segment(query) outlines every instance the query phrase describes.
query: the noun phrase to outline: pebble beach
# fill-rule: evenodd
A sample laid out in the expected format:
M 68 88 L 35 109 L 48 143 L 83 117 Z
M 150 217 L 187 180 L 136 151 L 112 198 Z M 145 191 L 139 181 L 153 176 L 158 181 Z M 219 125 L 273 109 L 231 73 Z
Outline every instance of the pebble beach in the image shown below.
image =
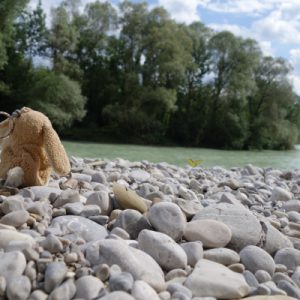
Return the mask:
M 48 185 L 18 189 L 6 187 L 0 188 L 0 299 L 19 300 L 98 300 L 204 300 L 227 299 L 277 300 L 300 299 L 300 170 L 285 171 L 269 168 L 261 168 L 251 165 L 228 169 L 217 167 L 210 168 L 188 167 L 183 168 L 165 163 L 131 162 L 120 158 L 114 160 L 71 157 L 72 175 L 70 179 L 53 174 Z

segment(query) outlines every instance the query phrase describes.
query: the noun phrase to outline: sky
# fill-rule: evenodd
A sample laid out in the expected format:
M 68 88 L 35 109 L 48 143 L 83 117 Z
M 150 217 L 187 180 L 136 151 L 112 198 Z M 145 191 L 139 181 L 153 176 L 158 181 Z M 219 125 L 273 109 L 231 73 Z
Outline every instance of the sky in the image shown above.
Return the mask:
M 147 0 L 150 6 L 163 6 L 177 22 L 183 22 L 188 24 L 194 21 L 200 21 L 212 28 L 219 31 L 224 30 L 228 30 L 237 35 L 247 38 L 253 38 L 258 41 L 265 55 L 280 56 L 285 58 L 290 62 L 293 67 L 290 78 L 296 92 L 300 96 L 300 0 Z M 48 15 L 51 7 L 57 6 L 62 0 L 42 0 L 43 7 Z M 89 2 L 94 2 L 94 0 L 81 0 L 82 7 Z M 35 6 L 38 0 L 30 0 L 30 6 Z M 121 0 L 112 0 L 111 3 L 116 4 Z M 131 0 L 134 2 L 143 2 L 140 0 Z

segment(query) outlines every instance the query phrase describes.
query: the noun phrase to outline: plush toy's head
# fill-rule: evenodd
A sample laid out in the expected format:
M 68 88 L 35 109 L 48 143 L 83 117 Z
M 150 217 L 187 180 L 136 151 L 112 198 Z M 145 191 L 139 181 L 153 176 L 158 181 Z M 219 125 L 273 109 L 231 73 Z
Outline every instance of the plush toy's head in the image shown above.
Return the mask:
M 33 185 L 43 185 L 47 183 L 52 169 L 62 175 L 67 175 L 70 171 L 70 166 L 68 158 L 57 134 L 54 130 L 49 119 L 44 114 L 25 107 L 15 112 L 7 119 L 0 123 L 0 138 L 2 142 L 2 147 L 0 167 L 0 178 L 6 179 L 7 184 L 14 185 L 28 186 Z M 8 175 L 14 173 L 11 170 L 15 168 L 20 168 L 23 172 L 21 183 L 15 184 L 9 180 Z

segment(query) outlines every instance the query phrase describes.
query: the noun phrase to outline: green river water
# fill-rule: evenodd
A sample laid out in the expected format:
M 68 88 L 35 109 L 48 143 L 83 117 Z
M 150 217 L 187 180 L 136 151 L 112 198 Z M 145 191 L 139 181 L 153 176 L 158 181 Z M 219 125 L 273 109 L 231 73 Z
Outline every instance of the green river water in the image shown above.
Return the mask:
M 75 142 L 65 141 L 64 145 L 69 155 L 92 158 L 109 159 L 121 158 L 133 161 L 137 161 L 146 160 L 150 162 L 165 162 L 183 167 L 187 165 L 187 159 L 199 160 L 203 160 L 202 167 L 221 166 L 227 168 L 252 164 L 257 166 L 284 169 L 300 169 L 300 145 L 297 145 L 294 150 L 286 151 L 235 151 L 219 150 L 199 148 L 171 147 L 142 146 L 136 145 L 104 144 L 80 142 Z

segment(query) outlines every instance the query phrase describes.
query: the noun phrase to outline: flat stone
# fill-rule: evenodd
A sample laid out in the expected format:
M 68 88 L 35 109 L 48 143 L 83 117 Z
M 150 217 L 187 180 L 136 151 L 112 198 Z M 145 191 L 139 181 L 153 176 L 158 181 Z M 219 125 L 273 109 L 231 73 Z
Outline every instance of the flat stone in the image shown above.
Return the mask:
M 113 183 L 113 191 L 116 199 L 119 205 L 124 209 L 134 209 L 139 211 L 143 213 L 147 211 L 147 207 L 143 199 L 139 196 L 133 191 L 122 185 L 117 183 Z
M 89 275 L 85 276 L 83 276 L 76 280 L 75 284 L 76 286 L 76 291 L 75 298 L 80 298 L 84 299 L 89 300 L 96 298 L 101 290 L 104 286 L 104 285 L 101 280 L 93 276 Z
M 180 240 L 182 237 L 186 227 L 186 218 L 182 211 L 176 204 L 169 202 L 161 202 L 153 205 L 149 210 L 147 216 L 149 220 L 151 225 L 158 231 L 164 233 L 168 235 L 176 241 Z
M 136 300 L 144 300 L 148 299 L 155 300 L 161 300 L 157 293 L 156 292 L 150 285 L 145 282 L 141 280 L 136 280 L 133 285 L 132 289 L 131 294 L 135 299 Z
M 52 262 L 47 265 L 45 273 L 44 286 L 45 291 L 49 293 L 52 291 L 62 283 L 66 275 L 68 270 L 64 262 Z
M 27 211 L 23 210 L 16 210 L 18 211 L 14 211 L 7 214 L 0 219 L 0 223 L 11 226 L 16 227 L 16 228 L 19 227 L 25 223 L 26 223 L 29 217 L 29 213 Z
M 122 269 L 122 271 L 131 273 L 135 280 L 144 280 L 157 291 L 163 290 L 164 286 L 164 275 L 160 267 L 152 257 L 146 253 L 142 251 L 129 246 L 123 240 L 119 240 L 105 239 L 107 240 L 102 240 L 89 245 L 86 250 L 86 259 L 93 265 L 102 264 L 106 264 L 110 266 L 116 264 Z
M 192 221 L 199 220 L 211 219 L 216 220 L 222 222 L 227 225 L 230 229 L 232 233 L 232 237 L 228 247 L 233 249 L 239 251 L 243 248 L 248 245 L 256 245 L 260 241 L 262 230 L 261 226 L 258 220 L 251 212 L 246 209 L 241 208 L 231 204 L 222 203 L 204 208 L 193 217 Z
M 212 249 L 206 250 L 204 251 L 203 256 L 205 259 L 213 261 L 221 264 L 227 266 L 237 263 L 240 261 L 240 257 L 238 253 L 230 249 L 226 248 L 214 248 L 216 249 Z
M 28 298 L 30 294 L 31 288 L 31 283 L 28 277 L 24 276 L 15 276 L 17 277 L 13 277 L 8 281 L 6 293 L 9 300 L 23 300 Z
M 184 287 L 185 286 L 192 291 L 194 297 L 213 297 L 223 299 L 229 299 L 242 298 L 249 294 L 250 289 L 244 278 L 241 274 L 234 272 L 230 270 L 226 267 L 220 264 L 205 259 L 201 259 L 196 265 L 193 271 L 184 283 Z
M 25 257 L 23 253 L 18 251 L 11 251 L 13 252 L 3 253 L 0 252 L 0 276 L 6 277 L 5 278 L 8 283 L 11 279 L 22 275 L 26 267 L 26 261 Z
M 265 251 L 257 246 L 249 245 L 242 249 L 243 250 L 239 253 L 241 260 L 241 262 L 245 265 L 246 269 L 250 270 L 254 275 L 256 271 L 260 270 L 264 270 L 268 272 L 271 276 L 274 274 L 275 270 L 275 263 L 273 259 L 270 254 L 269 254 Z
M 75 240 L 75 241 L 79 238 L 83 239 L 87 242 L 99 240 L 104 239 L 108 234 L 107 230 L 102 226 L 88 219 L 78 216 L 61 216 L 52 220 L 50 225 L 47 230 L 49 233 L 53 233 L 55 235 L 63 237 L 67 239 Z
M 141 231 L 138 237 L 138 243 L 139 249 L 147 253 L 164 269 L 168 271 L 174 269 L 181 268 L 185 269 L 187 265 L 187 256 L 184 250 L 171 238 L 166 234 L 144 229 L 146 230 Z
M 185 239 L 189 241 L 201 241 L 204 247 L 209 248 L 223 247 L 227 245 L 231 239 L 232 234 L 228 226 L 221 222 L 213 220 L 196 220 L 187 223 L 186 228 L 184 234 Z
M 117 216 L 116 222 L 114 224 L 114 228 L 119 227 L 123 229 L 129 234 L 132 239 L 136 239 L 141 231 L 144 229 L 151 229 L 151 226 L 147 219 L 139 212 L 135 210 L 131 209 L 127 209 L 123 211 Z
M 183 249 L 185 252 L 187 256 L 187 262 L 190 266 L 194 267 L 197 262 L 201 259 L 203 258 L 203 246 L 202 242 L 201 242 L 195 241 L 197 242 L 188 242 L 180 244 L 180 245 Z
M 281 264 L 285 265 L 288 269 L 289 270 L 296 270 L 296 269 L 300 264 L 300 250 L 295 249 L 291 248 L 282 248 L 284 249 L 280 249 L 275 255 L 274 260 L 277 264 Z

